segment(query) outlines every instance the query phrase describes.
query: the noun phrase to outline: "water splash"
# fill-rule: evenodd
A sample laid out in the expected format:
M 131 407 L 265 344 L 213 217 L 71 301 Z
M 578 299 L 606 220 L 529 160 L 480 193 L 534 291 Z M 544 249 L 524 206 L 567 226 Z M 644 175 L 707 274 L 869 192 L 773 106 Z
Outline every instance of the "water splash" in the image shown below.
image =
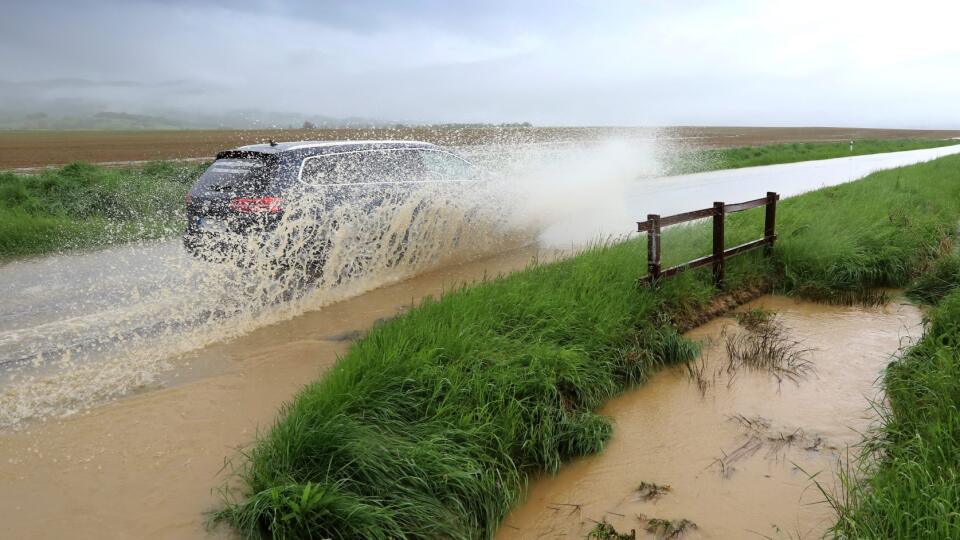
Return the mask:
M 177 355 L 222 341 L 426 271 L 504 251 L 537 241 L 567 245 L 597 238 L 589 222 L 598 214 L 618 220 L 624 217 L 609 210 L 626 184 L 657 173 L 649 141 L 606 141 L 587 144 L 471 147 L 466 153 L 493 173 L 486 182 L 426 183 L 401 196 L 383 187 L 352 192 L 348 199 L 324 190 L 309 192 L 287 207 L 278 228 L 260 237 L 225 236 L 228 243 L 241 247 L 206 262 L 188 257 L 176 241 L 130 245 L 87 254 L 66 255 L 2 266 L 11 300 L 0 320 L 0 429 L 14 427 L 32 419 L 67 415 L 113 398 L 161 384 L 161 374 L 175 368 Z M 326 208 L 319 220 L 311 208 Z M 211 236 L 206 242 L 225 240 Z

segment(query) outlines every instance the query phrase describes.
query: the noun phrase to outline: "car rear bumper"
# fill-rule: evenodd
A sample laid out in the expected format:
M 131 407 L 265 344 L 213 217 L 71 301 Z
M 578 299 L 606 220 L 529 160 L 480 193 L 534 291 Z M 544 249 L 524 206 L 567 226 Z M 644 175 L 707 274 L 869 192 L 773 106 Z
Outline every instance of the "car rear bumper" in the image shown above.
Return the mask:
M 276 228 L 280 220 L 280 214 L 256 216 L 243 216 L 189 213 L 187 226 L 182 236 L 182 242 L 187 251 L 196 257 L 207 260 L 221 260 L 243 254 L 244 250 L 257 249 L 265 243 L 271 231 Z
M 182 236 L 182 243 L 186 251 L 191 255 L 199 259 L 214 262 L 218 262 L 238 258 L 236 256 L 242 253 L 243 245 L 235 241 L 230 241 L 225 238 L 210 234 L 197 231 L 187 231 Z

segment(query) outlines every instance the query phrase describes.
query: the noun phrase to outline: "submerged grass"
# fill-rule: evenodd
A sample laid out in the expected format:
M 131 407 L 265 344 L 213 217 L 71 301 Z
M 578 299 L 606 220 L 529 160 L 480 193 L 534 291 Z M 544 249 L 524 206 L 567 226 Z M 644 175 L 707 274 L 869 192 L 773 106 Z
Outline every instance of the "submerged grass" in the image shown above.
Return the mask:
M 183 198 L 190 186 L 202 170 L 203 165 L 154 162 L 138 168 L 112 169 L 81 163 L 28 175 L 0 172 L 0 258 L 42 253 L 72 248 L 85 248 L 133 240 L 156 238 L 181 231 L 183 223 Z
M 667 168 L 670 174 L 683 174 L 716 170 L 826 159 L 889 152 L 932 148 L 958 144 L 957 140 L 937 140 L 895 139 L 889 140 L 864 139 L 853 141 L 852 150 L 849 142 L 794 143 L 706 150 L 696 150 L 680 154 L 668 161 Z
M 729 378 L 728 386 L 732 383 L 738 372 L 743 369 L 768 373 L 778 380 L 778 384 L 786 380 L 796 383 L 815 369 L 808 357 L 810 350 L 803 347 L 802 343 L 789 337 L 788 331 L 776 316 L 763 312 L 762 318 L 758 319 L 756 313 L 748 312 L 740 324 L 743 330 L 723 331 L 727 360 L 726 373 Z
M 630 532 L 624 533 L 619 532 L 614 526 L 605 521 L 601 521 L 596 523 L 586 537 L 587 540 L 636 540 L 636 530 L 631 530 Z
M 232 523 L 245 537 L 312 538 L 490 538 L 531 474 L 556 471 L 566 459 L 600 450 L 611 433 L 610 422 L 593 412 L 606 399 L 645 380 L 656 368 L 694 358 L 697 349 L 671 324 L 705 309 L 716 292 L 703 270 L 684 273 L 654 289 L 634 286 L 645 259 L 644 241 L 598 246 L 572 259 L 523 271 L 430 300 L 373 330 L 353 345 L 324 378 L 307 386 L 282 410 L 279 419 L 244 456 L 238 472 L 242 491 L 224 490 L 227 504 L 215 517 Z M 902 286 L 931 266 L 954 234 L 960 210 L 960 157 L 949 157 L 925 164 L 878 173 L 859 181 L 784 200 L 778 209 L 780 238 L 771 260 L 754 253 L 730 260 L 728 282 L 733 291 L 770 279 L 780 291 L 827 301 L 869 300 L 876 287 Z M 706 223 L 668 229 L 663 236 L 665 263 L 670 264 L 702 255 L 709 232 Z M 726 230 L 730 244 L 759 236 L 762 217 L 758 211 L 732 215 Z M 925 400 L 945 399 L 923 393 Z
M 687 519 L 674 519 L 650 518 L 646 520 L 645 530 L 653 535 L 659 540 L 665 540 L 679 538 L 688 531 L 697 529 L 699 527 L 695 523 Z
M 642 500 L 647 501 L 658 498 L 671 491 L 671 486 L 664 484 L 658 484 L 651 482 L 642 481 L 636 490 L 638 497 Z

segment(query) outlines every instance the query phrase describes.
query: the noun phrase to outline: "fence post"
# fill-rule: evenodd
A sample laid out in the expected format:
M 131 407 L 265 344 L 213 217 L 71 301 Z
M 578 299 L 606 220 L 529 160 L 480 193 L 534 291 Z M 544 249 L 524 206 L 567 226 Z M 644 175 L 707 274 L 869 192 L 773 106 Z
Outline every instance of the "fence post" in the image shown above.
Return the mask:
M 713 223 L 713 274 L 715 287 L 722 290 L 724 286 L 724 248 L 725 202 L 714 202 L 713 206 L 714 210 Z
M 656 214 L 648 214 L 647 218 L 650 223 L 650 228 L 647 234 L 648 246 L 647 245 L 648 265 L 648 273 L 652 282 L 656 281 L 660 278 L 661 260 L 661 239 L 660 216 Z
M 774 192 L 767 192 L 767 198 L 764 228 L 764 235 L 767 241 L 764 247 L 764 255 L 769 257 L 772 253 L 773 246 L 776 239 L 775 229 L 776 211 L 776 205 L 779 198 L 778 194 Z

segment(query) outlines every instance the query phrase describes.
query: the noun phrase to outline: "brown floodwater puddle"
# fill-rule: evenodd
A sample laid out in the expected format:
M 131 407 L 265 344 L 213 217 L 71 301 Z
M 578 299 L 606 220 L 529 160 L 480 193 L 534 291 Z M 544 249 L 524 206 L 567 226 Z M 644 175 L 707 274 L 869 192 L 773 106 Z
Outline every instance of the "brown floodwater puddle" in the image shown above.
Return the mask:
M 524 503 L 507 516 L 496 538 L 502 540 L 520 538 L 583 538 L 602 520 L 625 532 L 635 529 L 639 538 L 656 536 L 646 531 L 650 519 L 689 520 L 697 525 L 681 535 L 685 538 L 818 538 L 835 519 L 810 475 L 831 491 L 838 464 L 853 454 L 863 432 L 878 420 L 869 403 L 881 398 L 878 378 L 896 350 L 921 334 L 921 313 L 913 306 L 897 303 L 872 308 L 825 306 L 768 295 L 739 309 L 761 307 L 777 312 L 789 339 L 798 342 L 795 350 L 810 349 L 804 356 L 815 370 L 795 384 L 787 379 L 779 383 L 768 373 L 738 370 L 732 379 L 727 374 L 726 336 L 736 335 L 736 320 L 724 316 L 686 334 L 704 343 L 703 370 L 708 385 L 703 391 L 684 367 L 661 371 L 641 387 L 609 402 L 601 411 L 615 422 L 614 434 L 602 453 L 568 463 L 558 474 L 531 481 Z M 658 497 L 637 491 L 642 481 L 671 487 Z

